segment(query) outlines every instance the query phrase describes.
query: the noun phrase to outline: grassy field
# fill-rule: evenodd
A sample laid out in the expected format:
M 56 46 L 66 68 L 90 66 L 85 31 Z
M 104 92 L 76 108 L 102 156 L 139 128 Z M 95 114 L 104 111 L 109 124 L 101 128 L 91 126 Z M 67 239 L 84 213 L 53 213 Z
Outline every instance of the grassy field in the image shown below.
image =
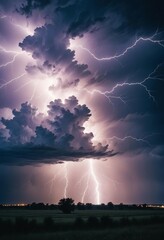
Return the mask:
M 9 233 L 8 231 L 1 235 L 0 238 L 2 240 L 67 240 L 129 240 L 164 240 L 164 221 L 158 222 L 144 222 L 144 219 L 150 219 L 153 217 L 160 217 L 164 219 L 164 209 L 154 210 L 147 209 L 145 210 L 78 210 L 75 211 L 71 214 L 64 214 L 57 210 L 28 210 L 0 209 L 0 219 L 3 221 L 10 219 L 13 223 L 17 217 L 21 217 L 29 220 L 36 219 L 37 222 L 41 224 L 43 223 L 46 217 L 51 217 L 55 223 L 59 224 L 63 224 L 68 227 L 61 230 L 60 229 L 56 231 L 49 230 L 33 232 L 27 232 L 26 234 L 22 232 L 17 232 Z M 121 219 L 125 218 L 131 220 L 136 218 L 139 222 L 135 224 L 131 224 L 121 225 L 119 224 L 113 227 L 108 226 L 104 228 L 98 227 L 94 227 L 76 228 L 74 224 L 78 216 L 86 222 L 90 216 L 95 217 L 101 221 L 102 216 L 108 216 L 115 222 L 119 222 L 119 220 L 121 224 Z
M 101 240 L 153 240 L 163 240 L 164 238 L 164 224 L 160 224 L 158 225 L 140 226 L 139 228 L 135 226 L 131 227 L 120 228 L 107 230 L 108 229 L 102 230 L 91 230 L 85 231 L 87 230 L 75 231 L 60 232 L 50 233 L 37 233 L 29 234 L 9 235 L 1 236 L 0 240 Z
M 150 209 L 142 210 L 77 210 L 70 214 L 63 214 L 61 211 L 57 210 L 23 210 L 11 209 L 4 210 L 6 209 L 1 209 L 0 212 L 0 218 L 3 219 L 10 219 L 14 221 L 16 217 L 22 217 L 30 220 L 35 218 L 38 222 L 42 222 L 45 217 L 50 217 L 56 222 L 74 222 L 74 221 L 77 217 L 81 217 L 85 220 L 90 216 L 94 216 L 98 218 L 100 218 L 103 216 L 108 216 L 116 220 L 124 217 L 133 218 L 145 218 L 155 216 L 159 216 L 164 217 L 164 209 L 160 209 L 154 210 L 155 209 L 149 210 Z

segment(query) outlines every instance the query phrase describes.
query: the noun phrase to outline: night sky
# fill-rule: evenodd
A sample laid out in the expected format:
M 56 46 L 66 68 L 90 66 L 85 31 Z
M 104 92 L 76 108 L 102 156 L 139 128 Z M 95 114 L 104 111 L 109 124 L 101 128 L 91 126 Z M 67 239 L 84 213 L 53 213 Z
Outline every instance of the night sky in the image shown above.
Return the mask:
M 77 202 L 90 202 L 96 204 L 111 202 L 116 203 L 164 203 L 164 72 L 164 4 L 162 0 L 116 0 L 14 0 L 0 0 L 0 7 L 0 203 L 29 203 L 33 202 L 56 203 L 63 197 L 71 197 Z

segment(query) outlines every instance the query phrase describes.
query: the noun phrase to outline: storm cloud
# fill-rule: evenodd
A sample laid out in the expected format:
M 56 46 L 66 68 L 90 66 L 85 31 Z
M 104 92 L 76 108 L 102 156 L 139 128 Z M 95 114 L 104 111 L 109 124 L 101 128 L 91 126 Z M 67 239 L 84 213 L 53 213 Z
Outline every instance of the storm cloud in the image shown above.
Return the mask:
M 77 98 L 73 96 L 68 99 L 66 99 L 64 103 L 59 99 L 49 103 L 47 115 L 36 112 L 38 110 L 27 103 L 22 103 L 20 110 L 12 110 L 13 118 L 9 119 L 1 118 L 1 123 L 2 127 L 0 134 L 1 147 L 0 151 L 1 155 L 1 163 L 5 164 L 21 164 L 19 165 L 32 164 L 46 162 L 58 162 L 59 160 L 77 160 L 81 158 L 87 158 L 89 157 L 98 158 L 116 155 L 108 149 L 108 145 L 104 146 L 100 143 L 94 145 L 92 141 L 93 133 L 85 133 L 84 123 L 88 120 L 91 115 L 90 111 L 86 105 L 79 105 Z M 6 131 L 8 133 L 7 137 Z
M 17 167 L 21 176 L 21 169 L 30 169 L 35 165 L 47 168 L 48 164 L 66 162 L 77 161 L 79 165 L 83 162 L 89 163 L 91 158 L 100 161 L 94 161 L 95 170 L 103 190 L 104 203 L 110 200 L 124 202 L 163 201 L 163 175 L 162 171 L 164 151 L 164 97 L 163 93 L 164 85 L 164 18 L 163 11 L 164 5 L 162 0 L 150 1 L 132 0 L 119 1 L 109 0 L 50 0 L 46 1 L 38 0 L 1 0 L 0 7 L 0 160 L 1 168 L 6 170 L 6 176 L 12 175 L 10 168 L 11 164 L 15 172 L 13 178 L 17 179 Z M 74 169 L 71 179 L 77 174 L 79 181 L 78 168 L 73 162 Z M 4 193 L 11 198 L 12 192 L 10 187 L 11 194 L 7 194 L 5 188 L 8 184 L 8 180 L 5 181 Z M 81 171 L 85 175 L 89 169 Z M 119 191 L 115 191 L 115 186 L 119 186 Z M 5 172 L 1 180 L 5 179 Z M 61 164 L 55 164 L 56 168 Z M 85 199 L 90 200 L 89 195 Z

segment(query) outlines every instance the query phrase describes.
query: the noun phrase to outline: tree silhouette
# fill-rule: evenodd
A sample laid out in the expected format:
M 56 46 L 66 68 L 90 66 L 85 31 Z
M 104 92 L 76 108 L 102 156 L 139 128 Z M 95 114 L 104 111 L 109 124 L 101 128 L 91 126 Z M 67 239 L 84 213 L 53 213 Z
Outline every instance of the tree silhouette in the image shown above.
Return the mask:
M 111 210 L 114 209 L 114 204 L 112 202 L 108 202 L 107 206 L 109 207 L 107 208 Z
M 85 208 L 85 207 L 84 203 L 78 202 L 77 205 L 77 209 L 80 210 L 84 210 Z
M 59 209 L 64 213 L 68 214 L 72 212 L 73 210 L 74 212 L 75 207 L 74 200 L 71 198 L 63 198 L 62 200 L 61 198 L 58 204 Z

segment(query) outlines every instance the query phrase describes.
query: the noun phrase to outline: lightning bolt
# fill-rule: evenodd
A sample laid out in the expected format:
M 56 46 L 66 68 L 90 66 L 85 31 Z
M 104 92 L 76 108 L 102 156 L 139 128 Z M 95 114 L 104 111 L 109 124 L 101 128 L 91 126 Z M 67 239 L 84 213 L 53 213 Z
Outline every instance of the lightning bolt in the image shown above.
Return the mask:
M 33 99 L 34 99 L 36 92 L 39 82 L 39 78 L 38 80 L 35 84 L 32 95 L 31 96 L 29 100 L 30 103 Z
M 64 194 L 64 198 L 67 198 L 67 194 L 68 184 L 69 183 L 68 178 L 68 164 L 66 161 L 64 164 L 64 175 L 65 181 Z
M 98 182 L 94 169 L 93 164 L 95 161 L 91 159 L 85 161 L 87 164 L 87 173 L 83 175 L 79 181 L 78 180 L 77 185 L 81 184 L 81 183 L 85 182 L 85 186 L 83 192 L 82 191 L 81 203 L 84 203 L 86 196 L 87 193 L 90 187 L 91 181 L 91 179 L 94 184 L 95 184 L 95 188 L 96 204 L 100 204 L 99 182 Z M 81 192 L 81 189 L 80 190 Z
M 15 90 L 15 92 L 19 91 L 26 86 L 33 82 L 33 80 L 29 80 L 29 81 L 21 85 L 20 87 Z
M 10 80 L 7 82 L 1 85 L 0 88 L 1 89 L 6 86 L 7 86 L 13 82 L 21 78 L 27 74 L 28 73 L 23 73 L 23 74 Z
M 164 64 L 162 63 L 160 63 L 143 81 L 139 82 L 129 83 L 125 82 L 116 84 L 110 91 L 102 91 L 95 89 L 92 91 L 87 91 L 92 94 L 94 93 L 98 93 L 105 96 L 110 102 L 111 104 L 113 99 L 119 99 L 121 102 L 126 103 L 125 99 L 122 97 L 113 95 L 114 91 L 118 88 L 125 86 L 141 86 L 146 91 L 148 95 L 153 101 L 154 102 L 156 102 L 154 97 L 152 94 L 150 89 L 145 85 L 146 81 L 150 79 L 162 80 L 164 79 L 153 76 L 160 66 Z M 89 53 L 95 60 L 100 61 L 104 61 L 117 60 L 117 59 L 122 57 L 135 47 L 136 47 L 139 42 L 151 42 L 155 44 L 157 44 L 163 47 L 164 47 L 164 40 L 156 40 L 155 37 L 157 37 L 159 33 L 157 31 L 150 37 L 146 37 L 148 38 L 141 37 L 137 39 L 136 40 L 133 44 L 127 47 L 122 53 L 114 55 L 114 56 L 98 58 L 100 57 L 98 57 L 88 49 L 84 47 L 81 45 L 79 45 L 79 47 Z
M 131 86 L 141 86 L 146 92 L 151 99 L 156 103 L 155 98 L 151 93 L 151 90 L 145 85 L 146 81 L 150 80 L 151 79 L 159 80 L 164 81 L 162 78 L 160 78 L 153 76 L 156 72 L 163 64 L 164 63 L 159 63 L 155 68 L 143 81 L 139 82 L 127 83 L 129 82 L 117 83 L 111 90 L 107 91 L 103 91 L 105 92 L 95 89 L 91 91 L 87 90 L 86 91 L 91 94 L 98 93 L 105 96 L 112 104 L 112 99 L 119 99 L 121 102 L 126 103 L 125 99 L 123 97 L 119 96 L 112 95 L 118 87 L 119 88 L 126 86 L 130 87 Z
M 3 19 L 7 17 L 6 15 L 2 15 L 1 14 L 0 19 Z
M 11 24 L 14 25 L 14 26 L 19 28 L 28 35 L 32 35 L 33 33 L 33 31 L 28 28 L 28 24 L 27 27 L 25 27 L 21 25 L 19 25 L 19 24 L 12 21 L 11 20 Z
M 91 160 L 89 160 L 90 172 L 92 177 L 94 182 L 95 182 L 95 187 L 96 201 L 97 204 L 100 204 L 100 198 L 99 187 L 99 183 L 97 179 L 96 175 L 94 171 L 93 162 L 94 160 L 89 159 Z
M 55 165 L 54 167 L 53 165 L 53 172 L 56 172 L 52 175 L 54 176 L 45 184 L 49 186 L 50 185 L 49 193 L 52 194 L 54 194 L 54 190 L 53 192 L 54 188 L 55 182 L 58 177 L 60 180 L 62 175 L 63 177 L 63 166 L 58 165 L 60 166 Z
M 107 139 L 111 140 L 115 140 L 113 139 L 120 141 L 124 141 L 128 139 L 130 139 L 137 142 L 141 142 L 145 143 L 150 146 L 152 145 L 146 140 L 145 139 L 151 136 L 149 134 L 149 136 L 142 138 L 138 138 L 131 136 L 126 136 L 122 138 L 115 136 L 113 136 Z
M 89 187 L 90 176 L 88 173 L 87 176 L 86 186 L 82 195 L 81 202 L 84 203 L 84 200 Z
M 110 95 L 114 92 L 112 90 L 110 91 L 104 91 L 104 92 L 100 90 L 96 89 L 93 89 L 92 91 L 85 89 L 84 88 L 85 91 L 92 95 L 95 93 L 97 93 L 101 95 L 102 95 L 107 98 L 112 105 L 113 105 L 113 101 L 111 100 L 116 99 L 117 99 L 124 103 L 125 105 L 126 102 L 124 98 L 120 96 Z
M 161 46 L 164 47 L 164 40 L 155 40 L 154 38 L 158 35 L 158 31 L 157 31 L 150 37 L 146 37 L 148 38 L 141 37 L 137 39 L 136 40 L 133 44 L 128 47 L 121 53 L 117 55 L 117 54 L 113 56 L 108 57 L 104 57 L 100 58 L 98 57 L 88 49 L 87 48 L 82 46 L 83 45 L 79 45 L 79 47 L 89 53 L 95 60 L 102 61 L 106 61 L 115 60 L 123 56 L 136 46 L 139 42 L 144 41 L 142 42 L 146 42 L 148 41 Z
M 4 47 L 0 46 L 0 52 L 3 52 L 7 54 L 14 54 L 14 55 L 11 60 L 5 63 L 0 65 L 0 68 L 5 67 L 15 62 L 16 58 L 20 55 L 25 54 L 22 52 L 14 51 L 5 49 Z

